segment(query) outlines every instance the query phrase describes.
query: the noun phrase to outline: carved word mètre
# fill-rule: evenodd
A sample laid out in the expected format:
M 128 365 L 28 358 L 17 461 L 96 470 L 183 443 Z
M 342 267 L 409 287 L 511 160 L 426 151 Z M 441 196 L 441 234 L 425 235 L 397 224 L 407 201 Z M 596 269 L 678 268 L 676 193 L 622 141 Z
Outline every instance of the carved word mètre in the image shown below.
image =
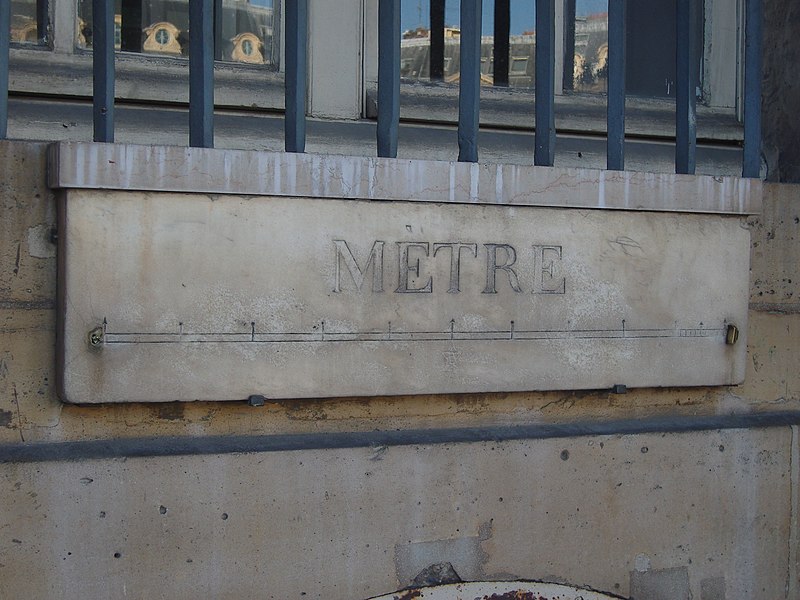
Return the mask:
M 481 260 L 485 265 L 485 281 L 481 282 L 483 294 L 497 294 L 498 280 L 508 284 L 515 293 L 524 293 L 518 272 L 524 272 L 528 281 L 532 281 L 530 294 L 565 294 L 566 280 L 561 274 L 562 247 L 558 245 L 532 245 L 533 257 L 531 264 L 523 265 L 517 262 L 518 253 L 514 246 L 504 243 L 437 242 L 402 241 L 396 243 L 398 254 L 398 269 L 396 293 L 432 293 L 434 289 L 433 275 L 426 276 L 431 266 L 428 261 L 449 261 L 449 279 L 447 293 L 461 293 L 461 265 L 464 260 Z M 342 281 L 348 279 L 341 266 L 344 266 L 357 290 L 361 291 L 368 272 L 372 273 L 372 292 L 379 293 L 384 292 L 384 253 L 385 241 L 375 240 L 365 261 L 360 264 L 345 240 L 333 240 L 335 251 L 335 283 L 333 292 L 342 293 Z

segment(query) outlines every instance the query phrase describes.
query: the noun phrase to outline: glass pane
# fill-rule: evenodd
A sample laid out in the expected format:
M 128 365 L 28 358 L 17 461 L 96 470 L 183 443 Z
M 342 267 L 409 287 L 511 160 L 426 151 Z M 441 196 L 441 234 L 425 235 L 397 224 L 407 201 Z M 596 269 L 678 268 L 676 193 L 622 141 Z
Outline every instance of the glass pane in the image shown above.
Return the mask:
M 457 83 L 459 79 L 460 59 L 460 3 L 456 0 L 401 0 L 401 77 L 414 80 L 442 80 L 447 83 Z M 508 85 L 514 87 L 529 87 L 533 85 L 534 65 L 534 4 L 528 0 L 510 0 L 510 11 L 508 39 L 508 55 L 505 61 Z M 495 0 L 485 0 L 482 5 L 481 85 L 490 86 L 495 84 L 495 76 L 501 67 L 495 63 L 494 55 L 495 37 Z M 436 78 L 436 52 L 431 52 L 431 6 L 432 2 L 434 10 L 443 11 L 443 56 L 440 55 L 442 75 Z
M 39 28 L 37 17 L 37 0 L 12 0 L 11 5 L 11 14 L 10 41 L 15 43 L 36 44 L 40 43 Z
M 189 0 L 115 0 L 115 46 L 117 50 L 166 56 L 187 57 L 189 52 Z M 273 23 L 276 22 L 273 7 L 273 0 L 223 0 L 216 5 L 221 9 L 221 18 L 217 21 L 215 29 L 217 41 L 216 56 L 218 60 L 257 64 L 277 65 L 276 40 L 273 35 Z M 78 0 L 78 47 L 92 48 L 92 0 Z
M 276 65 L 278 59 L 273 36 L 274 17 L 273 0 L 224 0 L 222 4 L 221 43 L 221 54 L 218 58 L 229 61 L 257 64 Z
M 628 95 L 651 97 L 675 97 L 676 64 L 675 60 L 676 0 L 660 0 L 656 2 L 627 2 L 626 33 L 626 87 Z M 608 0 L 567 0 L 567 6 L 572 1 L 575 7 L 574 30 L 574 57 L 571 83 L 567 71 L 564 75 L 564 88 L 581 92 L 602 93 L 607 92 L 608 24 Z M 697 28 L 695 34 L 697 51 L 703 52 L 703 1 L 694 3 Z M 700 88 L 700 65 L 702 61 L 698 60 L 695 76 Z M 569 56 L 569 39 L 564 52 Z
M 431 56 L 431 17 L 437 18 L 431 11 L 437 12 L 443 20 L 443 29 L 439 28 L 439 33 L 443 32 L 443 55 L 438 55 L 441 62 L 438 68 L 444 71 L 442 75 L 436 76 L 437 68 L 435 63 L 433 80 L 442 80 L 451 82 L 458 77 L 460 51 L 458 45 L 460 38 L 460 2 L 452 0 L 445 3 L 444 0 L 401 0 L 401 78 L 431 80 L 431 60 L 438 60 Z
M 510 29 L 508 73 L 508 86 L 513 87 L 534 87 L 535 71 L 535 3 L 531 2 L 512 0 L 510 4 Z
M 607 0 L 577 0 L 575 10 L 574 51 L 573 76 L 573 90 L 583 92 L 607 92 L 608 28 L 608 9 Z
M 627 46 L 626 83 L 629 94 L 653 97 L 675 97 L 676 63 L 676 0 L 662 0 L 645 6 L 638 2 L 628 3 L 626 28 Z M 695 24 L 695 46 L 702 57 L 703 45 L 704 4 L 702 0 L 693 3 Z M 698 59 L 696 69 L 693 75 L 696 85 L 700 87 L 700 65 L 703 61 Z

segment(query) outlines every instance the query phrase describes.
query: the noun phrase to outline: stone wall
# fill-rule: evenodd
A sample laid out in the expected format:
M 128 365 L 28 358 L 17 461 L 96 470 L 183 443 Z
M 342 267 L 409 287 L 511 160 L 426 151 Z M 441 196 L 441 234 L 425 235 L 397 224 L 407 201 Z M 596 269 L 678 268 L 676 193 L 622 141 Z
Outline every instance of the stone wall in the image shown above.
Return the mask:
M 226 455 L 5 465 L 0 470 L 0 500 L 5 508 L 0 525 L 3 597 L 54 598 L 286 598 L 363 599 L 406 586 L 429 565 L 448 562 L 463 580 L 526 578 L 563 582 L 647 600 L 765 598 L 797 598 L 785 589 L 796 577 L 796 546 L 792 537 L 792 490 L 798 484 L 789 467 L 794 431 L 788 428 L 673 435 L 604 436 L 575 439 Z
M 463 579 L 525 578 L 564 582 L 638 598 L 792 598 L 798 595 L 798 429 L 785 427 L 683 433 L 651 433 L 534 440 L 185 456 L 0 464 L 0 597 L 184 597 L 365 598 L 404 587 L 429 565 L 448 561 Z M 800 409 L 799 336 L 800 186 L 766 185 L 763 215 L 742 221 L 753 237 L 747 381 L 737 387 L 630 390 L 627 394 L 572 392 L 328 399 L 272 402 L 257 408 L 239 402 L 100 406 L 63 405 L 54 395 L 55 278 L 55 199 L 45 184 L 45 144 L 2 141 L 0 157 L 0 445 L 78 441 L 202 436 L 370 431 L 687 417 Z

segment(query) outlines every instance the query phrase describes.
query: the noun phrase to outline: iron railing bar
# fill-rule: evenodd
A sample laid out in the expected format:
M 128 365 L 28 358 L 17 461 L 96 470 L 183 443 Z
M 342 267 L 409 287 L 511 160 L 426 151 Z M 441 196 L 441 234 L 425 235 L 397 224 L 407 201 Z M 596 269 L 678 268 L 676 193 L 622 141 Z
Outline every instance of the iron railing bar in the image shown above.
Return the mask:
M 7 135 L 8 111 L 9 64 L 10 19 L 11 9 L 10 0 L 0 2 L 0 139 L 5 139 Z
M 190 26 L 189 72 L 190 94 L 189 115 L 190 119 L 189 136 L 189 146 L 194 147 L 212 148 L 214 144 L 213 123 L 214 95 L 214 28 L 213 23 L 214 11 L 213 0 L 190 0 L 189 8 Z
M 608 7 L 609 11 L 608 20 L 608 46 L 609 50 L 608 65 L 607 126 L 608 130 L 607 145 L 607 169 L 612 170 L 624 170 L 625 117 L 626 84 L 625 80 L 626 60 L 626 41 L 625 36 L 626 4 L 627 0 L 609 0 Z
M 744 144 L 742 177 L 755 178 L 760 177 L 761 157 L 761 136 L 762 52 L 762 0 L 746 0 L 745 17 L 745 53 L 744 76 Z
M 555 48 L 555 0 L 536 0 L 535 57 L 535 138 L 534 165 L 554 166 L 555 135 L 554 102 Z
M 463 162 L 477 162 L 478 158 L 477 142 L 479 122 L 481 27 L 482 9 L 482 0 L 461 0 L 460 7 L 461 32 L 460 39 L 460 70 L 458 140 L 459 150 L 458 161 Z
M 445 0 L 430 0 L 430 44 L 429 67 L 429 76 L 431 81 L 441 81 L 444 77 L 444 37 L 445 15 Z
M 290 152 L 303 153 L 305 149 L 306 135 L 306 119 L 305 115 L 306 95 L 307 49 L 307 31 L 308 9 L 307 0 L 288 0 L 285 4 L 286 15 L 285 20 L 285 33 L 286 37 L 285 48 L 285 151 Z
M 676 109 L 676 148 L 675 160 L 676 174 L 694 174 L 696 162 L 696 87 L 694 73 L 694 62 L 696 57 L 694 27 L 694 0 L 677 0 L 676 7 Z
M 114 141 L 115 63 L 114 32 L 114 13 L 113 0 L 93 0 L 92 12 L 92 51 L 93 73 L 93 138 L 95 142 L 105 142 L 110 143 Z
M 494 34 L 493 57 L 493 86 L 509 86 L 509 80 L 510 28 L 510 0 L 495 0 L 494 11 Z
M 399 130 L 400 98 L 400 0 L 379 0 L 379 42 L 377 150 L 378 157 L 396 158 L 397 154 Z

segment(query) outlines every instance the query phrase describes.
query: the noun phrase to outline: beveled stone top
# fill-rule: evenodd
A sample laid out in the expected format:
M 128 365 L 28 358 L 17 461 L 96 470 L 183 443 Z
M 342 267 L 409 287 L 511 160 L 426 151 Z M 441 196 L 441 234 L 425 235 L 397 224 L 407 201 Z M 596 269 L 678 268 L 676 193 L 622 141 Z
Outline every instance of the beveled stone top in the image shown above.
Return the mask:
M 52 188 L 107 189 L 249 195 L 294 196 L 321 198 L 534 206 L 754 215 L 761 210 L 762 182 L 758 179 L 529 166 L 506 164 L 470 163 L 239 150 L 76 142 L 59 142 L 50 147 L 49 182 Z

